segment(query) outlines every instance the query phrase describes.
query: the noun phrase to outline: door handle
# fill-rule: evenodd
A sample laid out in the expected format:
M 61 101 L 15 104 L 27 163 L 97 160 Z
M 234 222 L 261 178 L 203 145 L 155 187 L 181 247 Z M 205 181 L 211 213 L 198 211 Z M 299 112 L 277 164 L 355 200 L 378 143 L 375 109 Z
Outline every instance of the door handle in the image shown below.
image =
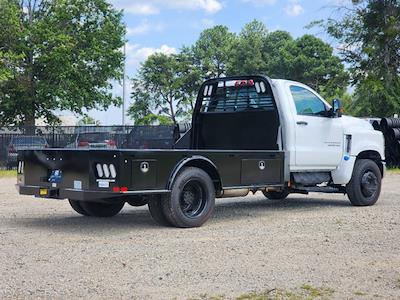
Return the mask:
M 308 122 L 302 121 L 298 121 L 297 124 L 300 125 L 304 125 L 304 126 L 308 125 Z

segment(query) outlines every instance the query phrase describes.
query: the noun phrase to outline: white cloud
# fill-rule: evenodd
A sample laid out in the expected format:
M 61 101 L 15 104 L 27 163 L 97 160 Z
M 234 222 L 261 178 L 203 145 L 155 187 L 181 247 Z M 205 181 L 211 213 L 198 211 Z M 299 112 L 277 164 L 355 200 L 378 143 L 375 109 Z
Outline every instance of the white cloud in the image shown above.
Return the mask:
M 159 8 L 151 3 L 146 3 L 145 1 L 141 2 L 132 3 L 131 1 L 123 0 L 110 0 L 109 2 L 113 5 L 118 9 L 122 10 L 122 9 L 127 13 L 135 14 L 140 15 L 152 15 L 159 14 L 160 12 Z
M 222 3 L 218 0 L 171 0 L 167 1 L 162 1 L 171 8 L 183 9 L 196 10 L 203 10 L 207 12 L 212 14 L 217 12 L 221 10 L 222 8 Z
M 304 9 L 300 4 L 298 0 L 290 0 L 288 4 L 286 5 L 285 10 L 286 14 L 293 17 L 297 16 L 303 13 L 304 11 Z
M 156 32 L 160 32 L 164 30 L 164 25 L 160 23 L 154 24 L 150 24 L 148 20 L 143 20 L 139 25 L 132 27 L 127 27 L 127 35 L 129 36 L 145 34 L 151 32 L 155 31 Z
M 242 2 L 249 3 L 251 3 L 257 6 L 274 5 L 276 2 L 276 0 L 242 0 Z
M 211 14 L 215 13 L 221 10 L 223 7 L 221 0 L 167 0 L 169 1 L 161 0 L 135 0 L 135 4 L 131 1 L 127 0 L 110 0 L 110 3 L 117 7 L 119 9 L 124 9 L 126 13 L 148 15 L 154 14 L 158 14 L 162 8 L 171 9 L 200 10 L 204 11 Z M 272 1 L 270 0 L 261 0 L 264 1 Z
M 127 43 L 126 47 L 127 57 L 127 66 L 131 68 L 135 68 L 139 67 L 140 63 L 145 61 L 149 56 L 155 53 L 173 54 L 177 54 L 177 49 L 164 44 L 160 48 L 144 47 L 140 47 L 140 45 Z

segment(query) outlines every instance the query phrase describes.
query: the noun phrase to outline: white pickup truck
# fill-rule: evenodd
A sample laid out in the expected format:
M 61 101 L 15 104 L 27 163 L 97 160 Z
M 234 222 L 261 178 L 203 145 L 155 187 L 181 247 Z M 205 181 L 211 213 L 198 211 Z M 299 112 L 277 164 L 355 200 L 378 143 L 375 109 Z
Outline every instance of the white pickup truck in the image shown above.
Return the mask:
M 300 83 L 286 80 L 272 80 L 264 76 L 236 76 L 208 80 L 202 86 L 199 92 L 193 114 L 191 131 L 178 142 L 181 149 L 166 150 L 110 149 L 35 149 L 18 152 L 18 184 L 20 193 L 45 198 L 68 199 L 73 209 L 81 215 L 96 217 L 110 217 L 116 215 L 126 203 L 136 206 L 148 204 L 151 215 L 159 224 L 180 227 L 197 227 L 206 222 L 212 213 L 216 198 L 242 196 L 260 191 L 269 199 L 284 199 L 291 193 L 327 192 L 347 194 L 352 204 L 358 206 L 373 205 L 378 200 L 385 168 L 384 157 L 384 140 L 381 132 L 375 131 L 367 121 L 342 115 L 340 100 L 334 100 L 331 107 L 325 100 L 309 87 Z

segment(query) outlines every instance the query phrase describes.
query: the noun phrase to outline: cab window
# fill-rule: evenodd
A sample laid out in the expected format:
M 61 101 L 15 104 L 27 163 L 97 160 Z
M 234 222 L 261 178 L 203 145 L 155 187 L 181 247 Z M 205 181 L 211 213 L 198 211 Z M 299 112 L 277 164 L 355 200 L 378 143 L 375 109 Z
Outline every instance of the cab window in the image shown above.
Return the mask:
M 307 89 L 299 86 L 290 86 L 290 90 L 295 104 L 298 115 L 303 115 L 320 116 L 325 114 L 327 109 L 324 103 L 313 93 Z

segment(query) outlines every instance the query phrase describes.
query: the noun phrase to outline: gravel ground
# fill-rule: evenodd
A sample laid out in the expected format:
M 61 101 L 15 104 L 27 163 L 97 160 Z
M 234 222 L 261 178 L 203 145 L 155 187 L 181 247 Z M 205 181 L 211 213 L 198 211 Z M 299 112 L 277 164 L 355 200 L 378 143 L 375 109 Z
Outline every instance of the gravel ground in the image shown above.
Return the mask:
M 0 179 L 0 298 L 6 299 L 27 298 L 96 298 L 177 299 L 200 298 L 222 295 L 229 299 L 255 291 L 260 292 L 273 290 L 283 297 L 289 297 L 301 292 L 310 292 L 312 296 L 337 299 L 400 299 L 400 175 L 391 175 L 385 177 L 383 193 L 376 206 L 363 208 L 352 207 L 344 196 L 315 194 L 309 196 L 293 195 L 283 202 L 267 201 L 261 193 L 246 198 L 218 200 L 213 218 L 201 228 L 189 229 L 162 228 L 154 224 L 146 207 L 140 208 L 125 207 L 121 214 L 111 219 L 84 218 L 74 213 L 66 201 L 44 200 L 18 195 L 14 187 L 14 179 Z

